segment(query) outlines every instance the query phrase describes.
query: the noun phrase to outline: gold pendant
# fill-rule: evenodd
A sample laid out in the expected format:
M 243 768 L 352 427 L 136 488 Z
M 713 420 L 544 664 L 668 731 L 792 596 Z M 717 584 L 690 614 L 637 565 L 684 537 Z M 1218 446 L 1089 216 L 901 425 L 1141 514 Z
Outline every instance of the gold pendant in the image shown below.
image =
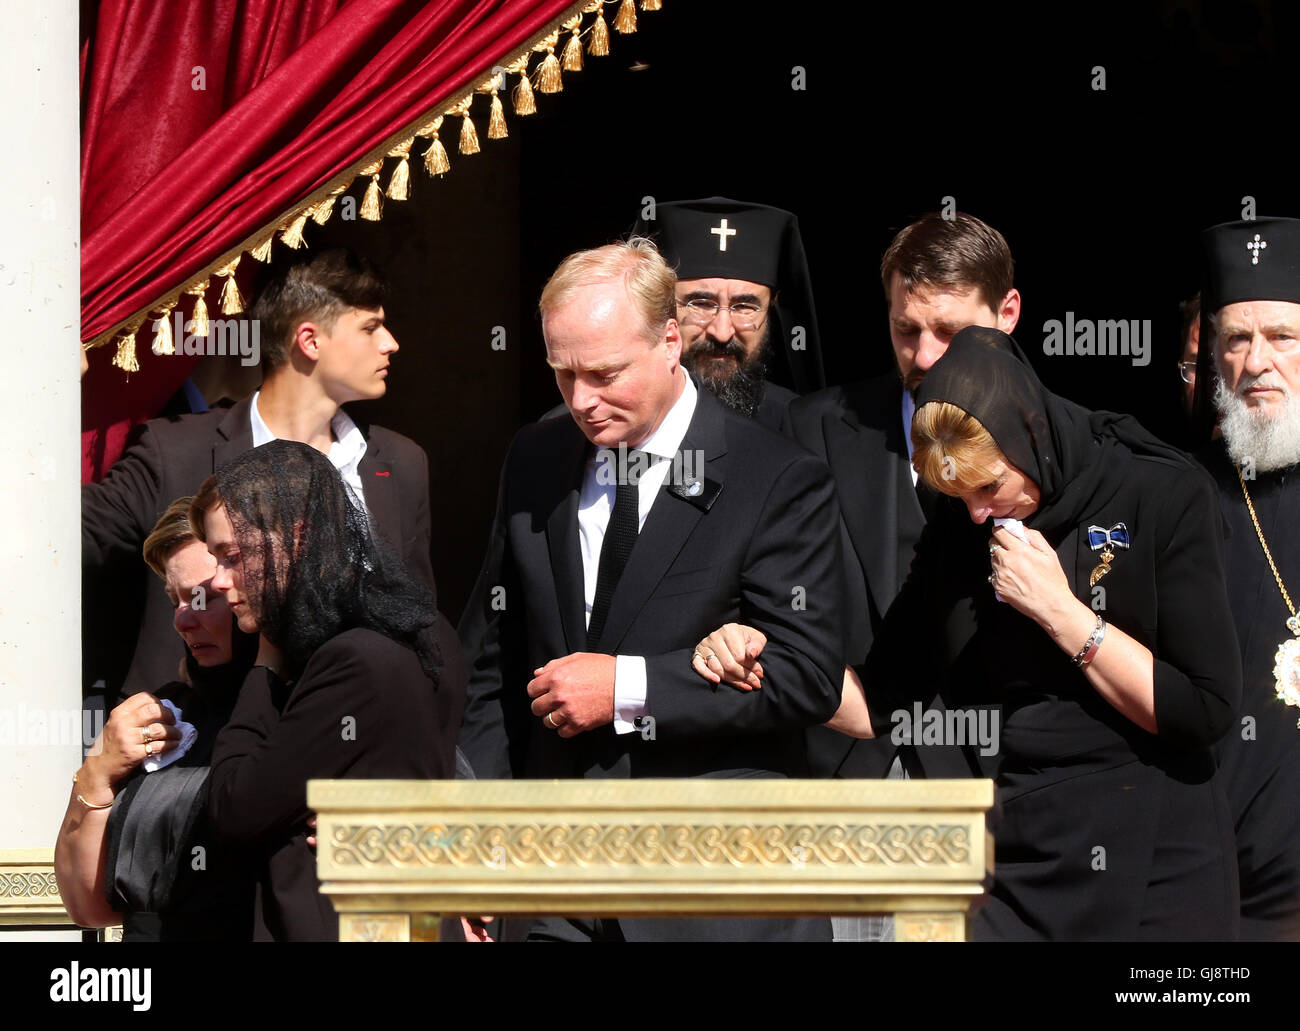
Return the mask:
M 1276 697 L 1288 705 L 1300 706 L 1300 616 L 1294 615 L 1287 620 L 1287 626 L 1296 636 L 1282 643 L 1276 651 L 1274 669 Z M 1300 728 L 1299 720 L 1296 728 Z
M 1095 586 L 1098 581 L 1105 575 L 1111 571 L 1110 564 L 1115 555 L 1108 544 L 1103 550 L 1100 557 L 1102 562 L 1092 570 L 1090 575 L 1089 586 Z

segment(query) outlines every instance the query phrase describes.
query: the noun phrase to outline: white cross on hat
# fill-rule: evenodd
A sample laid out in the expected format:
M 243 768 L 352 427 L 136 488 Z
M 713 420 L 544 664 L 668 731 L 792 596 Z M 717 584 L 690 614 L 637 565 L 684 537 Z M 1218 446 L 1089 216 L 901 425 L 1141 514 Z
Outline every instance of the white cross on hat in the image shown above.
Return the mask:
M 1262 240 L 1260 234 L 1256 233 L 1253 241 L 1246 243 L 1247 249 L 1253 251 L 1252 261 L 1252 265 L 1258 265 L 1259 261 L 1259 251 L 1267 247 L 1267 242 Z

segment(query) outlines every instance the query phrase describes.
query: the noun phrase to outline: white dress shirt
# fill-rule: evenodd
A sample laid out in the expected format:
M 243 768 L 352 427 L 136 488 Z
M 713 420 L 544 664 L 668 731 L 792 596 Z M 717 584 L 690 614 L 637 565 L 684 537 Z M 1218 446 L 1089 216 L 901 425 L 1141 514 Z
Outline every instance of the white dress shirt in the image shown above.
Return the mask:
M 330 422 L 334 438 L 327 457 L 340 473 L 341 477 L 355 493 L 362 512 L 366 513 L 364 493 L 359 472 L 359 464 L 367 450 L 367 443 L 360 429 L 341 407 Z M 253 396 L 250 413 L 253 446 L 257 447 L 274 440 L 278 439 L 263 420 L 258 409 L 259 390 Z
M 638 533 L 642 527 L 672 468 L 672 460 L 677 455 L 696 408 L 697 390 L 689 376 L 685 376 L 685 386 L 681 395 L 649 438 L 636 449 L 648 455 L 638 482 Z M 616 485 L 608 475 L 597 477 L 600 449 L 587 462 L 580 494 L 578 516 L 580 547 L 583 565 L 585 622 L 589 624 L 595 597 L 601 548 L 614 503 Z M 618 655 L 616 659 L 614 698 L 614 728 L 616 733 L 625 734 L 637 730 L 635 721 L 648 713 L 645 657 Z

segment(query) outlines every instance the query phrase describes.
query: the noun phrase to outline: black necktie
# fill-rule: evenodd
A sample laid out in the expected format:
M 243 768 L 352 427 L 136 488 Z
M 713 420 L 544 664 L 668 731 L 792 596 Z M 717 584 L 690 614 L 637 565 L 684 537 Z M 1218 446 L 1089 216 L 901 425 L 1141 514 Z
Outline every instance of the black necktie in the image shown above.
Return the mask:
M 589 651 L 596 651 L 614 593 L 638 535 L 639 513 L 638 486 L 633 482 L 627 482 L 640 477 L 620 475 L 617 481 L 614 504 L 602 543 L 594 601 L 588 626 L 587 646 Z M 630 462 L 628 468 L 639 471 L 639 464 Z M 629 457 L 638 453 L 629 450 Z

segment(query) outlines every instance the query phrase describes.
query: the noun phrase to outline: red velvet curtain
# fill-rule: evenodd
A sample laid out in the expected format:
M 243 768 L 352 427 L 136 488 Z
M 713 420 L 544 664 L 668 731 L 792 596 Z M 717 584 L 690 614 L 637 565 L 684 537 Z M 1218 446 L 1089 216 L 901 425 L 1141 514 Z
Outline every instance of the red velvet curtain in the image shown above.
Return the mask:
M 191 0 L 179 5 L 150 0 L 101 0 L 82 29 L 82 339 L 88 341 L 196 274 L 425 113 L 476 84 L 569 8 L 574 0 Z M 129 377 L 109 365 L 107 347 L 94 355 L 83 388 L 83 479 L 98 479 L 117 458 L 130 426 L 153 415 L 187 376 L 194 359 L 152 357 L 148 322 L 137 338 L 141 369 Z

